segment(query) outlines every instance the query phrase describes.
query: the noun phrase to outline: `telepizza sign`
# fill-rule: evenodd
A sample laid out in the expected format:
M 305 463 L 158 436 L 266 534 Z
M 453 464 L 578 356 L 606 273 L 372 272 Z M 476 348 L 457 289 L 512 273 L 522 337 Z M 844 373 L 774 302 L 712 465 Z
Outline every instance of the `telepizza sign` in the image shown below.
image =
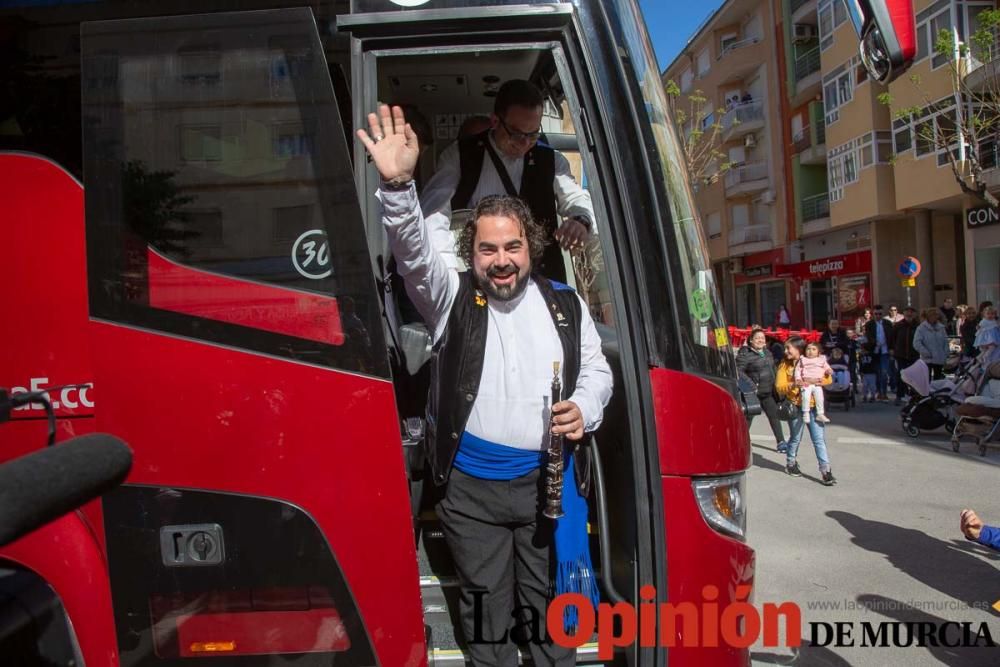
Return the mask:
M 835 276 L 848 275 L 871 272 L 872 268 L 871 251 L 859 252 L 833 256 L 785 265 L 777 272 L 780 277 L 793 277 L 799 280 L 820 280 Z

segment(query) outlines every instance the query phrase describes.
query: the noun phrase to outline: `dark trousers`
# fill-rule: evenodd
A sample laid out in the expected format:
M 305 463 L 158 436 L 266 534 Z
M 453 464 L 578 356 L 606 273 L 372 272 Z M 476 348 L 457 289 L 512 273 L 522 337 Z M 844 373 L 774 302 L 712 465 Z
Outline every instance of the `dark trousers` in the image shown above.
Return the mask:
M 928 365 L 931 381 L 945 378 L 944 377 L 943 364 L 934 364 L 928 363 Z
M 781 421 L 778 416 L 778 411 L 777 404 L 772 394 L 768 393 L 763 395 L 758 395 L 762 410 L 768 421 L 777 444 L 783 443 L 784 439 Z
M 553 521 L 541 516 L 541 474 L 539 470 L 511 481 L 495 481 L 473 478 L 453 468 L 443 500 L 436 506 L 444 534 L 454 561 L 460 584 L 460 615 L 473 666 L 505 667 L 518 665 L 517 645 L 507 635 L 515 620 L 513 614 L 515 606 L 529 606 L 538 611 L 539 636 L 545 637 L 545 619 L 553 569 L 552 546 Z M 547 642 L 540 644 L 528 643 L 534 665 L 575 665 L 575 651 Z M 480 627 L 476 627 L 475 591 L 485 591 L 477 603 L 481 611 Z M 488 644 L 475 642 L 476 637 L 493 642 L 504 637 L 508 639 L 500 643 Z

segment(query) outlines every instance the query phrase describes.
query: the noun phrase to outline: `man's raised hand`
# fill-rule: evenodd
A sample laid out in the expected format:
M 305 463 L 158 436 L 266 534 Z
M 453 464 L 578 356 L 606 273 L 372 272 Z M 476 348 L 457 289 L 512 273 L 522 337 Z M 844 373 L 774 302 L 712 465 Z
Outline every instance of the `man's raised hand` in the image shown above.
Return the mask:
M 357 130 L 357 135 L 371 156 L 383 180 L 395 183 L 403 183 L 412 179 L 419 155 L 419 147 L 416 135 L 405 120 L 402 109 L 396 106 L 391 109 L 386 105 L 380 105 L 378 114 L 372 113 L 368 114 L 368 121 L 371 135 L 363 129 Z

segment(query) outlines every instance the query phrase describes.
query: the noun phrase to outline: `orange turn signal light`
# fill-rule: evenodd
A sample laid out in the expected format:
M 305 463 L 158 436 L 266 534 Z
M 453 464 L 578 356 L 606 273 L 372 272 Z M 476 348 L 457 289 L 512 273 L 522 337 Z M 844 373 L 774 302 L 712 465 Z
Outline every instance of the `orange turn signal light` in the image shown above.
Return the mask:
M 219 641 L 217 642 L 195 642 L 190 645 L 190 653 L 212 653 L 231 652 L 236 650 L 236 641 Z

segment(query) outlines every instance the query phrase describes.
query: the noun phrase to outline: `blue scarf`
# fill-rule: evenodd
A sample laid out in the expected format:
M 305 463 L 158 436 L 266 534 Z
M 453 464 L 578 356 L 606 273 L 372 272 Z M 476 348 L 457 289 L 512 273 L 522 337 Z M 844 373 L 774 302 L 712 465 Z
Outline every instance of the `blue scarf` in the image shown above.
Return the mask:
M 555 521 L 554 545 L 557 564 L 554 594 L 578 593 L 588 598 L 596 611 L 599 600 L 599 593 L 590 555 L 588 532 L 588 509 L 586 499 L 580 495 L 575 482 L 574 457 L 568 452 L 564 464 L 562 507 L 565 515 Z M 454 460 L 454 467 L 468 475 L 485 480 L 509 480 L 526 475 L 544 464 L 546 456 L 542 451 L 520 449 L 487 441 L 465 432 L 462 438 Z M 564 616 L 564 628 L 571 633 L 575 631 L 578 621 L 577 607 L 567 606 Z

